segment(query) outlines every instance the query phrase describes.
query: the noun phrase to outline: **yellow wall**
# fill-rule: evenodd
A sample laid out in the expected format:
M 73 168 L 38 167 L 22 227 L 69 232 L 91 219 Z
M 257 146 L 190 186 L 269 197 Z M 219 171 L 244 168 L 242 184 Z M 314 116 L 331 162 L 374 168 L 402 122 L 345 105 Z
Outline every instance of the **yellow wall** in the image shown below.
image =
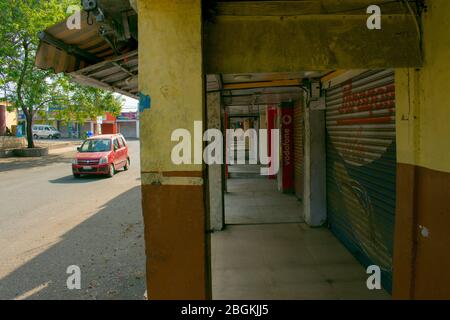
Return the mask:
M 397 299 L 450 299 L 450 258 L 449 254 L 450 240 L 448 229 L 450 222 L 450 102 L 450 32 L 450 0 L 433 0 L 428 2 L 428 12 L 423 15 L 423 44 L 424 64 L 422 69 L 400 69 L 396 71 L 397 119 L 397 195 L 393 267 L 393 297 Z
M 6 112 L 6 125 L 10 130 L 12 125 L 17 125 L 17 113 L 16 111 Z
M 214 23 L 205 24 L 205 46 L 206 50 L 205 63 L 207 73 L 213 74 L 226 73 L 295 72 L 302 70 L 320 70 L 401 67 L 420 66 L 422 62 L 416 28 L 414 22 L 401 5 L 383 7 L 382 31 L 367 30 L 367 15 L 364 10 L 355 11 L 351 14 L 342 14 L 343 8 L 365 8 L 377 1 L 367 0 L 362 1 L 352 0 L 341 1 L 327 0 L 326 4 L 322 1 L 291 1 L 289 5 L 283 2 L 271 1 L 270 5 L 263 1 L 241 2 L 223 2 L 218 5 L 218 15 L 214 17 Z M 404 13 L 399 14 L 398 8 Z
M 450 0 L 434 0 L 428 2 L 429 10 L 424 16 L 423 22 L 424 32 L 423 38 L 424 60 L 424 66 L 420 69 L 398 69 L 396 73 L 397 113 L 397 136 L 398 162 L 408 164 L 418 165 L 426 168 L 450 173 L 450 91 L 449 87 L 450 81 L 450 28 Z
M 141 136 L 142 204 L 145 228 L 145 236 L 147 263 L 147 286 L 149 299 L 158 300 L 195 300 L 211 298 L 209 247 L 209 234 L 206 230 L 208 224 L 205 202 L 202 165 L 174 165 L 171 158 L 172 148 L 178 143 L 170 141 L 174 129 L 187 129 L 192 132 L 195 121 L 202 121 L 204 116 L 204 82 L 202 66 L 202 20 L 200 0 L 138 0 L 139 20 L 139 85 L 141 94 L 151 96 L 151 107 L 144 110 L 141 114 Z M 200 130 L 199 148 L 201 157 L 202 138 L 203 130 Z
M 139 55 L 146 58 L 140 58 L 139 86 L 142 93 L 151 96 L 151 108 L 141 113 L 141 164 L 143 172 L 184 171 L 202 171 L 202 165 L 174 165 L 171 160 L 171 150 L 176 143 L 171 142 L 171 135 L 174 129 L 185 128 L 192 132 L 194 121 L 203 121 L 203 108 L 202 45 L 201 33 L 202 25 L 199 0 L 178 0 L 164 1 L 142 0 L 138 2 L 139 18 Z

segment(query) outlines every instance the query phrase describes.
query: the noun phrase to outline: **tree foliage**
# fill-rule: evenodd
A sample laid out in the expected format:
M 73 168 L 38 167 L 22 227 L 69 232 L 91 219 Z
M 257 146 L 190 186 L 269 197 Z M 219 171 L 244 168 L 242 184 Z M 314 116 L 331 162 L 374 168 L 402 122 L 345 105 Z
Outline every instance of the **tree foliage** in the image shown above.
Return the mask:
M 14 108 L 21 109 L 25 115 L 27 126 L 28 147 L 33 149 L 34 143 L 31 131 L 34 114 L 49 110 L 55 110 L 56 117 L 62 120 L 83 122 L 109 112 L 117 115 L 120 111 L 123 101 L 111 93 L 103 90 L 82 86 L 70 81 L 66 74 L 55 75 L 51 69 L 47 71 L 36 68 L 34 63 L 39 42 L 37 35 L 38 32 L 66 18 L 66 11 L 69 6 L 79 4 L 79 0 L 0 0 L 0 57 L 0 93 Z

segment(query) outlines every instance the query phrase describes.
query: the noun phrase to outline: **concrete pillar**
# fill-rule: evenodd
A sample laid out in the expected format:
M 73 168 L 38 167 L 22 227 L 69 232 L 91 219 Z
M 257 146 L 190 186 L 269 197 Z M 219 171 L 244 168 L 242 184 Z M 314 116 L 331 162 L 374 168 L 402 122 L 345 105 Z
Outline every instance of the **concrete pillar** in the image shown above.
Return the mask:
M 260 113 L 259 128 L 262 129 L 267 129 L 267 113 L 266 109 L 262 109 Z
M 138 119 L 136 122 L 136 136 L 139 140 L 140 136 L 140 123 Z
M 422 16 L 423 38 L 423 51 L 426 59 L 422 69 L 396 69 L 396 123 L 397 181 L 393 267 L 393 299 L 444 300 L 450 299 L 450 257 L 448 253 L 450 246 L 450 236 L 448 229 L 450 222 L 450 157 L 449 147 L 450 127 L 448 120 L 450 116 L 448 84 L 450 80 L 450 34 L 442 31 L 442 25 L 448 25 L 450 10 L 450 2 L 443 0 L 428 1 L 428 10 Z
M 325 111 L 317 110 L 310 110 L 307 106 L 304 113 L 305 115 L 305 137 L 304 182 L 304 194 L 303 201 L 305 222 L 312 227 L 320 226 L 325 222 L 327 217 L 326 194 L 326 143 Z
M 273 105 L 269 105 L 267 109 L 267 129 L 268 137 L 267 141 L 268 145 L 268 152 L 269 156 L 272 156 L 273 152 L 271 143 L 271 139 L 272 135 L 271 134 L 273 129 L 276 129 L 276 123 L 277 106 Z M 272 180 L 273 180 L 277 179 L 277 175 L 269 175 L 268 178 Z
M 210 231 L 221 231 L 224 226 L 224 210 L 223 177 L 222 168 L 224 167 L 220 164 L 214 164 L 208 166 L 208 210 L 210 221 Z M 207 129 L 216 129 L 221 130 L 221 96 L 220 92 L 215 92 L 213 93 L 208 93 L 207 98 Z
M 147 282 L 148 298 L 152 300 L 167 299 L 211 299 L 211 289 L 209 259 L 209 238 L 206 231 L 207 225 L 205 204 L 203 164 L 188 164 L 176 165 L 171 159 L 172 150 L 177 143 L 170 140 L 175 129 L 187 129 L 195 140 L 200 140 L 202 135 L 194 138 L 194 121 L 204 121 L 204 80 L 202 66 L 202 17 L 200 0 L 138 0 L 139 24 L 139 79 L 140 95 L 142 204 L 145 227 L 145 237 L 147 261 Z M 193 149 L 192 155 L 198 154 L 198 149 Z

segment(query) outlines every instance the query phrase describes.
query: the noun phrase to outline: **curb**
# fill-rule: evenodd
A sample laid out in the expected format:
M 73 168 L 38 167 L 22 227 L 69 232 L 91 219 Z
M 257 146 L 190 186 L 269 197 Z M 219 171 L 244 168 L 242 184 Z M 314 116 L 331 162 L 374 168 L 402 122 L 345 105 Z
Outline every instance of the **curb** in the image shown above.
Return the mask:
M 73 141 L 75 142 L 68 142 L 56 144 L 52 145 L 52 144 L 46 145 L 40 144 L 36 144 L 39 146 L 37 147 L 46 148 L 49 150 L 54 150 L 61 149 L 73 146 L 79 145 L 80 143 L 81 142 L 77 142 Z
M 8 158 L 13 156 L 14 154 L 13 155 L 13 150 L 11 149 L 0 149 L 0 158 Z
M 23 148 L 25 149 L 14 149 L 13 151 L 13 155 L 17 157 L 38 157 L 47 156 L 49 153 L 49 149 L 47 148 L 42 148 L 38 147 L 38 148 L 29 149 Z

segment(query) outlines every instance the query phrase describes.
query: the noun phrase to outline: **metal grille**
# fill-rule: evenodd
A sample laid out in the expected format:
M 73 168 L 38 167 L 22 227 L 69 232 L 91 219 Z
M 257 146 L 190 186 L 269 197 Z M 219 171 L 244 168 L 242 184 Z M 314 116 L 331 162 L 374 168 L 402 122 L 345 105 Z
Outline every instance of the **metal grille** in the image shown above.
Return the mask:
M 385 288 L 390 291 L 392 283 L 392 257 L 396 188 L 396 152 L 395 129 L 395 87 L 393 70 L 383 70 L 379 71 L 368 71 L 327 91 L 327 106 L 326 113 L 327 135 L 327 200 L 329 224 L 332 230 L 355 256 L 365 265 L 377 265 L 381 267 L 383 274 L 382 280 Z
M 84 165 L 88 166 L 97 165 L 99 164 L 99 159 L 79 159 L 78 161 L 78 165 Z

